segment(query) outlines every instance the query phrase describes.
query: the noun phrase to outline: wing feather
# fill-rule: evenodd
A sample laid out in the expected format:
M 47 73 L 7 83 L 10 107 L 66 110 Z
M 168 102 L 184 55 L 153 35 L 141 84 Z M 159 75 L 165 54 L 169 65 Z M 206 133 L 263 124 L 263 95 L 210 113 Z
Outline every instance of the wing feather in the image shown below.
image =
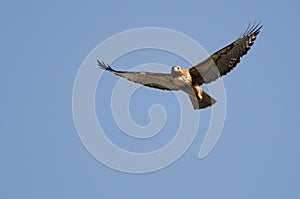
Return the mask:
M 193 83 L 200 85 L 204 83 L 209 83 L 215 80 L 231 71 L 240 62 L 240 58 L 246 54 L 253 44 L 262 27 L 262 25 L 254 23 L 251 27 L 251 24 L 250 24 L 240 38 L 218 51 L 213 54 L 208 58 L 189 69 L 189 71 L 193 79 Z
M 101 68 L 109 71 L 114 73 L 114 74 L 127 79 L 128 80 L 148 87 L 165 90 L 180 90 L 180 88 L 175 85 L 173 76 L 170 74 L 157 73 L 149 72 L 140 72 L 122 71 L 118 71 L 113 69 L 107 64 L 102 61 L 98 60 L 97 59 L 98 64 Z

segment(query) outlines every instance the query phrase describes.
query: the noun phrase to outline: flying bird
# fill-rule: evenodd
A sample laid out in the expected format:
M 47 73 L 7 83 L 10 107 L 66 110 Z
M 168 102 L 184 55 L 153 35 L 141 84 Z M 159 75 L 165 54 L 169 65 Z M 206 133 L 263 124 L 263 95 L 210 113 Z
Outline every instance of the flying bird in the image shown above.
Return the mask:
M 230 44 L 216 52 L 203 61 L 187 69 L 184 69 L 179 66 L 173 66 L 170 73 L 166 74 L 164 73 L 142 72 L 120 71 L 114 69 L 109 65 L 105 63 L 101 60 L 97 60 L 99 68 L 101 68 L 111 72 L 118 76 L 125 78 L 130 81 L 141 84 L 148 87 L 171 91 L 183 91 L 188 94 L 189 97 L 195 110 L 203 109 L 207 107 L 211 106 L 217 102 L 214 98 L 210 96 L 199 86 L 210 83 L 225 75 L 237 66 L 236 65 L 240 62 L 240 58 L 245 55 L 254 43 L 262 27 L 262 25 L 254 23 L 253 25 L 249 24 L 245 32 L 236 40 Z

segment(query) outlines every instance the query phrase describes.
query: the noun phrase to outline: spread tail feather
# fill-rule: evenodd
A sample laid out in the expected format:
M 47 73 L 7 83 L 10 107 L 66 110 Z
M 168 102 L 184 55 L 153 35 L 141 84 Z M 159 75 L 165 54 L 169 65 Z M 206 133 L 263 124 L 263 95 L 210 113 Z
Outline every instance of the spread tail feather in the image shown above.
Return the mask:
M 197 110 L 203 109 L 211 106 L 215 104 L 217 101 L 206 93 L 206 92 L 201 89 L 201 93 L 202 99 L 200 99 L 199 95 L 198 97 L 198 93 L 193 94 L 189 94 L 189 97 L 192 103 L 194 109 Z

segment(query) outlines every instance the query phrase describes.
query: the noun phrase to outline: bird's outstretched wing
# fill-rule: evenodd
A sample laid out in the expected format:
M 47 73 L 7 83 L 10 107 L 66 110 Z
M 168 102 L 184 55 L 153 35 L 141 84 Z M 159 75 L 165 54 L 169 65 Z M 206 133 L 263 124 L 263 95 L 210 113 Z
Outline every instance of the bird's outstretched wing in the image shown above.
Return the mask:
M 253 44 L 262 27 L 262 25 L 254 23 L 253 25 L 249 24 L 248 28 L 246 30 L 239 39 L 213 54 L 208 58 L 189 69 L 189 71 L 192 77 L 194 84 L 198 84 L 200 85 L 204 83 L 209 83 L 215 80 L 231 71 L 240 61 L 241 57 L 246 54 Z
M 100 67 L 106 70 L 114 73 L 114 74 L 119 76 L 125 78 L 130 81 L 141 84 L 148 87 L 165 90 L 180 90 L 180 88 L 175 85 L 173 76 L 170 74 L 157 73 L 147 72 L 140 72 L 122 71 L 118 71 L 113 69 L 107 64 L 100 60 L 97 60 L 99 68 Z

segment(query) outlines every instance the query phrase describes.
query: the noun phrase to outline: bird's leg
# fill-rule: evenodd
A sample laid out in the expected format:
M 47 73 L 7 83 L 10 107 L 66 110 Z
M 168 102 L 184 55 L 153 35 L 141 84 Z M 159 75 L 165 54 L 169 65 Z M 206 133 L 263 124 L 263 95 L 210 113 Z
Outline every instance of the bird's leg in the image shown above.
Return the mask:
M 202 94 L 203 92 L 202 88 L 201 88 L 198 84 L 193 86 L 194 88 L 194 90 L 197 95 L 197 98 L 198 96 L 201 101 L 203 98 Z

